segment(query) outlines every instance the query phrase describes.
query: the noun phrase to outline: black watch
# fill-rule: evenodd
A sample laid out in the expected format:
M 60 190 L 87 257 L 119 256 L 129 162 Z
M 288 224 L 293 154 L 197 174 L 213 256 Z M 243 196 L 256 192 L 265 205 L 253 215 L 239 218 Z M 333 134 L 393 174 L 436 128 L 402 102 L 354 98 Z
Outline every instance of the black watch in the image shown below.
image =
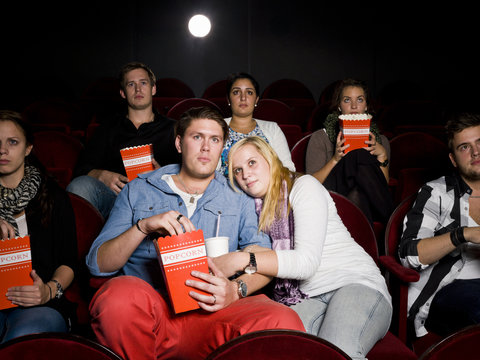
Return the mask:
M 257 265 L 255 255 L 254 253 L 249 253 L 250 255 L 250 260 L 249 264 L 245 267 L 244 272 L 248 274 L 254 274 L 257 270 Z
M 243 298 L 247 296 L 247 286 L 245 282 L 240 279 L 235 280 L 236 283 L 237 281 L 238 287 L 238 294 L 240 298 Z
M 382 167 L 387 167 L 389 163 L 389 160 L 387 159 L 383 162 L 378 161 L 379 166 Z

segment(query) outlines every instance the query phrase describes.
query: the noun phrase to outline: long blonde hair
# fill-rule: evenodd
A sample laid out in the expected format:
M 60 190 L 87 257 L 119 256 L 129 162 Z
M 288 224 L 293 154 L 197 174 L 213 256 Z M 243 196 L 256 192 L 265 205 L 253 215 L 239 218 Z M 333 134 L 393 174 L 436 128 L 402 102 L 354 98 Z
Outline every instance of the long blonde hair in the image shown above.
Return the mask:
M 263 200 L 263 205 L 259 220 L 259 231 L 267 231 L 275 219 L 285 215 L 283 210 L 285 206 L 284 201 L 287 201 L 287 209 L 286 216 L 290 211 L 290 204 L 288 199 L 288 195 L 293 185 L 294 179 L 296 175 L 284 166 L 271 146 L 263 139 L 257 136 L 251 136 L 243 139 L 234 144 L 229 151 L 228 162 L 228 170 L 230 185 L 237 191 L 239 191 L 235 185 L 233 173 L 232 158 L 236 152 L 246 145 L 250 144 L 254 146 L 262 157 L 270 164 L 270 179 L 268 188 Z M 285 181 L 286 189 L 283 185 Z

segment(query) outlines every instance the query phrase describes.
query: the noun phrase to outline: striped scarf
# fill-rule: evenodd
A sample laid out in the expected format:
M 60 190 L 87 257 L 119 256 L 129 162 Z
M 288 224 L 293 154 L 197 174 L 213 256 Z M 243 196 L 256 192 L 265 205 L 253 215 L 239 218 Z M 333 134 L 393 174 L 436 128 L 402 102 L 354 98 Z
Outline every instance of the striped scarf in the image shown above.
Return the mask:
M 288 206 L 288 193 L 285 180 L 283 183 L 283 192 L 284 196 L 283 200 L 284 206 L 281 218 L 276 218 L 266 233 L 272 238 L 272 250 L 290 250 L 294 249 L 294 221 L 292 209 L 287 216 Z M 285 305 L 290 306 L 300 302 L 308 296 L 299 289 L 299 284 L 298 280 L 292 279 L 284 279 L 276 278 L 273 293 L 274 300 Z M 257 215 L 260 216 L 263 205 L 263 200 L 258 198 L 255 201 L 255 206 Z
M 17 224 L 14 215 L 21 213 L 27 206 L 30 200 L 34 198 L 40 186 L 41 180 L 41 176 L 39 170 L 32 166 L 26 166 L 24 176 L 17 187 L 13 189 L 4 187 L 0 183 L 0 218 L 5 220 L 14 227 L 16 236 L 19 236 Z

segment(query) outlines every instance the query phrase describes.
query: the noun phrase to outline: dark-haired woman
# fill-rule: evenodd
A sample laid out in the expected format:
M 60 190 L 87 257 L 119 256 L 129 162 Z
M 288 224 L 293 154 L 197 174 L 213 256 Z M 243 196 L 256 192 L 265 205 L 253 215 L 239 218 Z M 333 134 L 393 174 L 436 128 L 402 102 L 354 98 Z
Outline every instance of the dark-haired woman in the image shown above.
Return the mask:
M 327 117 L 324 123 L 324 128 L 318 130 L 313 133 L 308 144 L 306 158 L 306 172 L 319 180 L 326 188 L 343 194 L 359 206 L 370 221 L 387 222 L 393 208 L 391 195 L 388 188 L 389 176 L 388 166 L 390 155 L 390 148 L 388 140 L 385 136 L 381 135 L 375 123 L 371 122 L 370 133 L 370 138 L 363 149 L 359 149 L 344 153 L 349 146 L 345 144 L 345 140 L 339 128 L 338 116 L 341 115 L 373 113 L 366 84 L 362 81 L 354 79 L 346 79 L 339 82 L 334 93 L 331 112 Z
M 63 292 L 73 281 L 77 255 L 76 233 L 73 210 L 67 194 L 57 183 L 46 175 L 40 163 L 32 157 L 33 136 L 19 114 L 11 111 L 0 111 L 0 241 L 10 241 L 14 238 L 29 235 L 31 246 L 32 270 L 30 275 L 34 285 L 19 284 L 9 288 L 4 296 L 16 307 L 0 310 L 0 344 L 21 335 L 42 332 L 65 332 L 69 330 L 69 322 L 72 318 L 72 304 L 62 297 Z
M 227 97 L 230 108 L 231 106 L 232 117 L 224 119 L 230 127 L 229 136 L 225 144 L 221 157 L 221 166 L 220 171 L 226 176 L 228 169 L 227 162 L 229 149 L 240 139 L 251 136 L 258 136 L 266 140 L 276 152 L 284 166 L 295 172 L 295 166 L 291 158 L 290 150 L 285 135 L 277 123 L 273 121 L 260 120 L 253 118 L 253 114 L 259 100 L 259 84 L 250 74 L 244 73 L 234 73 L 229 76 L 227 80 Z

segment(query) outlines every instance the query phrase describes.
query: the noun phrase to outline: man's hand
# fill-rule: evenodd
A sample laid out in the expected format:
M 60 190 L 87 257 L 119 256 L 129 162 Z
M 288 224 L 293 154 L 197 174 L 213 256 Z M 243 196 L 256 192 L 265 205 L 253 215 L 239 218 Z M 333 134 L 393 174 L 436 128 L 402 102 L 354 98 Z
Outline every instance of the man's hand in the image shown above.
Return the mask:
M 167 212 L 149 217 L 142 220 L 139 225 L 144 232 L 148 233 L 157 232 L 161 234 L 177 235 L 182 233 L 187 232 L 195 231 L 196 229 L 192 222 L 188 218 L 177 211 L 172 210 Z
M 121 174 L 113 172 L 106 170 L 94 169 L 89 172 L 88 175 L 93 177 L 97 179 L 103 183 L 118 195 L 125 185 L 129 181 L 127 177 Z
M 228 280 L 220 270 L 216 267 L 211 258 L 208 258 L 208 265 L 212 273 L 213 274 L 208 274 L 196 271 L 192 271 L 191 275 L 205 281 L 187 280 L 186 285 L 211 294 L 212 295 L 206 295 L 190 290 L 189 295 L 196 300 L 201 308 L 209 312 L 214 312 L 227 307 L 234 302 L 239 299 L 238 292 L 238 286 L 235 282 Z

